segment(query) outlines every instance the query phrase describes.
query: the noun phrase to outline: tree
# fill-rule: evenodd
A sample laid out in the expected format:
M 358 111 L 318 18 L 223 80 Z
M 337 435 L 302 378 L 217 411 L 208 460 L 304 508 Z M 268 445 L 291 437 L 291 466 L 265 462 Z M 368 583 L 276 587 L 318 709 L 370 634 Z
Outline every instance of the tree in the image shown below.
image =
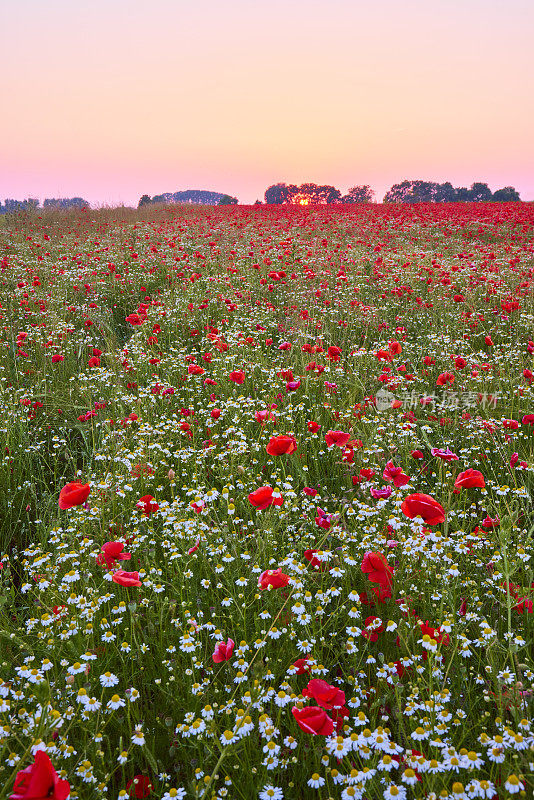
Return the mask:
M 456 202 L 457 198 L 457 190 L 450 182 L 446 182 L 437 185 L 434 201 L 438 203 Z
M 229 195 L 225 194 L 219 199 L 218 204 L 219 205 L 237 205 L 238 203 L 238 199 Z
M 502 188 L 495 191 L 492 198 L 493 202 L 516 202 L 520 201 L 520 197 L 519 193 L 515 188 L 511 186 L 507 186 Z
M 365 185 L 361 186 L 355 186 L 349 189 L 347 194 L 342 197 L 341 201 L 346 204 L 361 203 L 372 203 L 374 198 L 374 193 L 369 185 Z
M 492 199 L 492 193 L 487 183 L 476 182 L 472 184 L 470 191 L 470 200 L 474 202 L 490 202 Z
M 292 184 L 288 185 L 284 183 L 278 183 L 267 188 L 264 197 L 266 204 L 281 204 L 290 203 L 292 199 L 298 192 L 298 187 Z
M 319 199 L 320 204 L 321 203 L 331 204 L 335 203 L 340 202 L 341 198 L 341 194 L 340 190 L 333 186 L 329 185 L 323 185 L 317 187 L 316 194 Z
M 439 184 L 432 182 L 419 180 L 411 181 L 406 180 L 399 184 L 395 184 L 386 194 L 383 201 L 385 203 L 407 203 L 412 204 L 422 202 L 435 202 L 435 198 L 437 193 Z
M 470 202 L 470 190 L 466 187 L 461 187 L 456 189 L 457 201 L 460 202 Z
M 151 204 L 151 199 L 149 195 L 145 194 L 140 198 L 138 205 L 138 208 Z

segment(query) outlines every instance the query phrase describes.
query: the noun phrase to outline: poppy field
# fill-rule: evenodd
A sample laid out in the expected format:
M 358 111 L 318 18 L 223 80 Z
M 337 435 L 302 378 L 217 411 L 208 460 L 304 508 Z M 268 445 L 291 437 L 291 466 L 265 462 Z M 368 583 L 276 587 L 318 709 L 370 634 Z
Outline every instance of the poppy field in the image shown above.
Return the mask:
M 6 218 L 0 222 L 0 797 L 16 800 L 131 798 L 229 800 L 439 800 L 534 797 L 534 566 L 533 562 L 534 386 L 534 204 L 477 204 L 149 209 L 129 214 L 104 211 Z

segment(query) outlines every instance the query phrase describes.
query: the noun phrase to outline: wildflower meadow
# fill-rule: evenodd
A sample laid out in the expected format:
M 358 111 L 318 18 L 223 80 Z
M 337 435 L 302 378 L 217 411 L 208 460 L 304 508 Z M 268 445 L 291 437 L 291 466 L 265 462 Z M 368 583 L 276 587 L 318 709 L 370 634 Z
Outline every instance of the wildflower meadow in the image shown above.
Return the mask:
M 0 222 L 0 799 L 8 800 L 153 798 L 157 800 L 419 800 L 534 797 L 533 661 L 534 205 L 524 203 L 405 205 L 177 207 L 6 215 Z

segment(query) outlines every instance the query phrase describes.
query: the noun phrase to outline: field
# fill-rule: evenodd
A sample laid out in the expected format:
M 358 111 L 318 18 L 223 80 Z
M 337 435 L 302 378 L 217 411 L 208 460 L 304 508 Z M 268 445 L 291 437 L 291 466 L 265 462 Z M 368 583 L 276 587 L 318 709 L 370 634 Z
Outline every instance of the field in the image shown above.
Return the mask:
M 0 220 L 0 555 L 0 798 L 116 798 L 268 800 L 376 800 L 534 797 L 533 659 L 534 204 L 402 206 L 181 208 L 46 214 Z

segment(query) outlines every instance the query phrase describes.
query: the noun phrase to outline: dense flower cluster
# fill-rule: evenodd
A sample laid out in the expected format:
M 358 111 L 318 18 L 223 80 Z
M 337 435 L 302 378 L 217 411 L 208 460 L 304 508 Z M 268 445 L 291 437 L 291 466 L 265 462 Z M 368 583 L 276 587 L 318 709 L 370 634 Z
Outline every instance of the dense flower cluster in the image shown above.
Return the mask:
M 478 206 L 190 209 L 122 223 L 103 212 L 77 220 L 46 218 L 6 227 L 2 271 L 0 389 L 1 553 L 0 796 L 14 800 L 144 798 L 279 800 L 286 798 L 493 800 L 534 795 L 532 499 L 534 407 L 534 208 L 529 204 Z

